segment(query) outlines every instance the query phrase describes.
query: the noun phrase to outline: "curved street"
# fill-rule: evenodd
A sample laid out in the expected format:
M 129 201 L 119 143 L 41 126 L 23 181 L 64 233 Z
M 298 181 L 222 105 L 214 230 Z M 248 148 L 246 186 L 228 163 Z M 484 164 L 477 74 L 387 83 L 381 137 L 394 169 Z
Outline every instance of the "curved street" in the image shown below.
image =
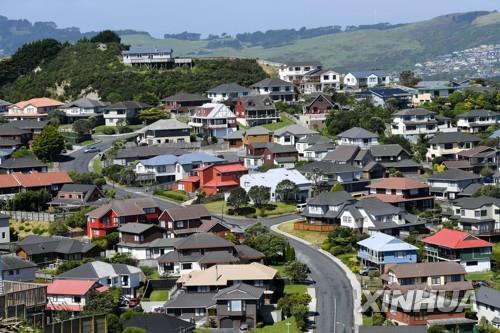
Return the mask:
M 335 333 L 354 332 L 353 307 L 353 292 L 349 280 L 341 268 L 329 258 L 313 247 L 289 238 L 290 243 L 294 248 L 298 258 L 309 266 L 316 290 L 317 304 L 316 331 L 323 333 Z M 60 163 L 61 168 L 68 171 L 89 172 L 88 167 L 93 157 L 98 153 L 86 153 L 81 149 L 68 155 L 66 161 Z M 297 215 L 287 215 L 274 218 L 258 219 L 260 220 L 251 219 L 229 218 L 224 215 L 224 221 L 244 227 L 260 222 L 268 227 L 297 218 Z M 121 187 L 114 187 L 118 198 L 131 195 L 152 197 L 152 193 L 146 193 L 132 189 L 125 189 Z M 117 137 L 102 137 L 99 142 L 93 145 L 103 151 L 109 148 Z M 172 202 L 153 197 L 160 208 L 165 209 L 181 206 Z M 335 328 L 335 317 L 337 324 Z M 338 308 L 335 309 L 335 302 Z

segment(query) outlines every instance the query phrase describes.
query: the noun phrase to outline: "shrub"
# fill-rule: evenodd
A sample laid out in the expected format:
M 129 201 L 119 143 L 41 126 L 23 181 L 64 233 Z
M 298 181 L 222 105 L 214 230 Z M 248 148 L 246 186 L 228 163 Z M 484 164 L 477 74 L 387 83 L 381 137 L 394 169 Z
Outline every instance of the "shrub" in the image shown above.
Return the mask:
M 105 127 L 102 129 L 102 133 L 106 135 L 112 135 L 116 134 L 115 128 L 111 127 Z
M 118 129 L 118 133 L 122 134 L 126 133 L 130 133 L 134 131 L 129 127 L 127 126 L 119 126 Z

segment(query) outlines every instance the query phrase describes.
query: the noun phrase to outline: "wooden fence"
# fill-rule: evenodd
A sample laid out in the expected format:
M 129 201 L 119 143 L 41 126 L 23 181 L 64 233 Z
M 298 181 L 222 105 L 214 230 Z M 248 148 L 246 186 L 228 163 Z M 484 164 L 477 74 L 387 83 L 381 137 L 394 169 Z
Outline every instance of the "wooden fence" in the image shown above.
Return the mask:
M 333 231 L 335 227 L 334 225 L 326 224 L 313 224 L 305 222 L 295 222 L 294 225 L 294 230 L 314 231 L 315 232 L 323 232 L 327 233 Z
M 10 216 L 13 219 L 19 220 L 34 221 L 53 222 L 57 219 L 63 218 L 65 214 L 54 214 L 42 212 L 17 211 L 6 211 L 2 210 L 0 213 Z M 66 214 L 67 216 L 71 214 Z

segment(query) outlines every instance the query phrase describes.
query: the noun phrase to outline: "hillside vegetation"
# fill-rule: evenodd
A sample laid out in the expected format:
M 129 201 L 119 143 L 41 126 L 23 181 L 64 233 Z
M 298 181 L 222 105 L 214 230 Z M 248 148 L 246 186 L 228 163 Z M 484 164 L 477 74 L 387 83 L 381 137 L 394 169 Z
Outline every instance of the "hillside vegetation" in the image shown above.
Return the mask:
M 204 60 L 196 61 L 192 69 L 187 67 L 168 70 L 137 69 L 123 65 L 120 60 L 121 49 L 118 43 L 107 44 L 107 50 L 100 50 L 96 43 L 85 41 L 72 45 L 65 44 L 55 57 L 51 54 L 50 59 L 39 59 L 40 64 L 38 68 L 20 76 L 12 82 L 0 86 L 0 98 L 11 101 L 16 101 L 39 96 L 48 96 L 62 100 L 74 99 L 89 93 L 97 93 L 102 99 L 113 102 L 121 100 L 139 99 L 141 95 L 153 93 L 159 99 L 181 91 L 196 93 L 201 93 L 216 85 L 227 82 L 237 82 L 246 86 L 268 76 L 254 60 L 243 59 L 227 60 Z M 0 63 L 0 83 L 3 67 L 9 63 L 4 61 Z M 18 59 L 15 54 L 11 59 Z
M 484 44 L 500 43 L 500 13 L 472 12 L 460 14 L 451 14 L 420 22 L 394 26 L 383 26 L 375 28 L 365 27 L 327 34 L 311 38 L 302 38 L 274 47 L 255 46 L 255 41 L 248 43 L 239 42 L 238 47 L 226 47 L 233 44 L 228 42 L 228 38 L 221 39 L 220 47 L 214 48 L 213 40 L 184 40 L 171 38 L 165 39 L 156 39 L 144 34 L 121 34 L 122 39 L 125 44 L 150 46 L 157 45 L 167 45 L 173 48 L 177 56 L 227 56 L 268 59 L 277 61 L 314 59 L 319 60 L 326 66 L 333 67 L 339 70 L 355 70 L 379 68 L 401 69 L 411 67 L 417 62 L 421 62 L 439 55 Z

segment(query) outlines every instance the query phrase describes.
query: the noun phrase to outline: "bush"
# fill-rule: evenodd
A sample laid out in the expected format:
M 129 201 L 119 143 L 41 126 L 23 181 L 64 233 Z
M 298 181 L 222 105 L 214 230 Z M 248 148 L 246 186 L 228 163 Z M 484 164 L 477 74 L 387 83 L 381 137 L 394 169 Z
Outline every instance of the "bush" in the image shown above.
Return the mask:
M 115 128 L 111 127 L 105 127 L 102 129 L 102 133 L 106 135 L 112 135 L 116 134 Z
M 126 133 L 130 133 L 134 131 L 129 127 L 127 126 L 119 126 L 118 129 L 118 133 L 122 134 Z

